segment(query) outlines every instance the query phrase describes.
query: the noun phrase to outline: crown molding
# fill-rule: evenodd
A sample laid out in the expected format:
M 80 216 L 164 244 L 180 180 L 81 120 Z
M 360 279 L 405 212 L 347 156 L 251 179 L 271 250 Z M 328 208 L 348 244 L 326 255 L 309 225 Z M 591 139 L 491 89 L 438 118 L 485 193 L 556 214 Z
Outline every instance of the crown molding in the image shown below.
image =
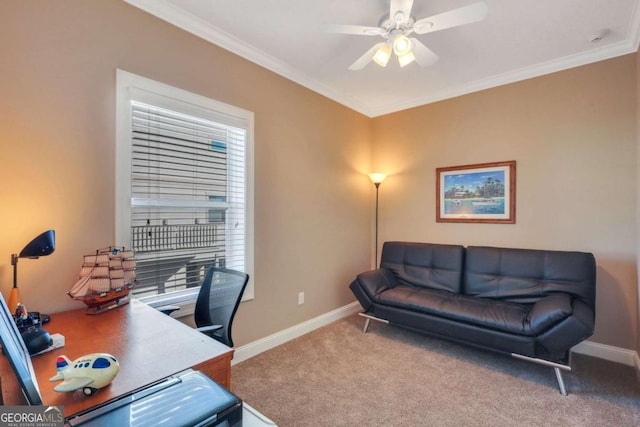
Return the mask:
M 347 96 L 310 77 L 280 60 L 191 14 L 185 12 L 165 0 L 123 0 L 125 2 L 233 53 L 345 106 L 369 117 L 375 117 L 480 91 L 612 58 L 636 52 L 640 43 L 640 4 L 636 0 L 626 38 L 619 42 L 606 45 L 600 48 L 541 63 L 478 80 L 399 103 L 388 104 L 376 107 L 368 104 L 356 98 Z
M 537 77 L 572 68 L 632 53 L 638 49 L 638 41 L 623 40 L 619 42 L 605 46 L 599 49 L 577 54 L 519 69 L 471 82 L 467 84 L 428 94 L 405 102 L 385 105 L 371 110 L 371 118 L 448 99 L 504 85 Z
M 361 101 L 338 92 L 320 82 L 309 77 L 305 74 L 276 58 L 255 47 L 191 14 L 187 13 L 164 0 L 122 0 L 177 27 L 182 29 L 267 69 L 362 114 L 371 117 L 371 108 Z

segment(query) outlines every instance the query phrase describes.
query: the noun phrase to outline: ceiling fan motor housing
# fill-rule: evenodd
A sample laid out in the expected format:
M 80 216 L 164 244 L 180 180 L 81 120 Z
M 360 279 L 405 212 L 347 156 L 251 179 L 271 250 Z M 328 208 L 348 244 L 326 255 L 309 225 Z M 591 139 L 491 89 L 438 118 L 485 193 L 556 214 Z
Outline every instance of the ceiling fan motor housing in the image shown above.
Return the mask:
M 387 33 L 383 35 L 384 38 L 388 38 L 393 35 L 394 32 L 400 31 L 406 35 L 410 34 L 413 28 L 415 21 L 413 17 L 409 17 L 402 22 L 397 22 L 389 18 L 386 14 L 379 23 L 379 27 L 380 27 Z M 395 15 L 400 14 L 404 16 L 402 12 L 399 12 Z

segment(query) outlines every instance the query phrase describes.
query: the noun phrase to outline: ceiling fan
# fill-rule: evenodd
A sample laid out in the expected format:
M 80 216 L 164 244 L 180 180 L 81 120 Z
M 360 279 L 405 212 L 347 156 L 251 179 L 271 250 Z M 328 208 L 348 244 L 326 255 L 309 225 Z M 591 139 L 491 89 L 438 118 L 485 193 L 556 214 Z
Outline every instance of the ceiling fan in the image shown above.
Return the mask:
M 363 68 L 372 60 L 385 68 L 393 52 L 397 57 L 401 68 L 414 61 L 423 67 L 429 66 L 438 60 L 438 56 L 415 37 L 407 37 L 413 33 L 420 35 L 463 25 L 483 20 L 487 16 L 488 6 L 483 0 L 457 9 L 417 20 L 410 15 L 414 0 L 390 0 L 389 14 L 382 17 L 377 27 L 354 25 L 328 24 L 322 27 L 329 32 L 356 35 L 379 36 L 386 40 L 374 45 L 362 56 L 349 66 L 349 70 L 359 70 Z

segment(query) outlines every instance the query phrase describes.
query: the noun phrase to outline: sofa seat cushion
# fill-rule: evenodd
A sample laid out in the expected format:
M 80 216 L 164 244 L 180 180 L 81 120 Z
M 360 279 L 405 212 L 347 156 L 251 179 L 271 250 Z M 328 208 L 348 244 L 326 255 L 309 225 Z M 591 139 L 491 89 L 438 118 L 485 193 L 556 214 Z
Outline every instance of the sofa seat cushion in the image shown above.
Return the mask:
M 570 297 L 566 295 L 556 295 L 554 301 L 541 300 L 537 305 L 516 303 L 486 298 L 472 297 L 445 291 L 422 288 L 406 285 L 397 285 L 396 287 L 386 290 L 375 297 L 378 303 L 406 309 L 427 314 L 446 318 L 504 332 L 528 336 L 535 336 L 543 332 L 570 315 L 571 311 Z

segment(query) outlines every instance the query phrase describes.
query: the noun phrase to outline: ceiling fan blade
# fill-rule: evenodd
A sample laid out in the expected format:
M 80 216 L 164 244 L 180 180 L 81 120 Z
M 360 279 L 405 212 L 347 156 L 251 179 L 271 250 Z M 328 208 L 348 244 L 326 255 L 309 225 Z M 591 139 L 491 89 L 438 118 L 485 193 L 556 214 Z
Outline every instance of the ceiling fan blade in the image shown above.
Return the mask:
M 412 6 L 413 4 L 413 0 L 390 0 L 390 5 L 389 18 L 392 22 L 396 22 L 395 17 L 397 12 L 401 12 L 403 17 L 402 21 L 396 23 L 403 23 L 407 22 L 411 15 Z
M 436 54 L 416 38 L 410 38 L 413 44 L 413 48 L 412 50 L 415 56 L 415 60 L 419 65 L 423 67 L 427 67 L 437 62 L 439 58 L 437 54 Z
M 348 34 L 355 35 L 376 36 L 385 34 L 384 28 L 376 27 L 353 25 L 331 24 L 323 24 L 321 27 L 323 31 L 333 33 Z
M 413 28 L 415 33 L 420 34 L 424 34 L 475 22 L 483 20 L 486 16 L 488 12 L 488 6 L 484 1 L 480 1 L 467 6 L 456 9 L 416 21 Z
M 385 42 L 381 42 L 376 44 L 371 48 L 363 55 L 352 64 L 348 68 L 349 70 L 356 71 L 361 69 L 365 67 L 373 58 L 376 52 Z

